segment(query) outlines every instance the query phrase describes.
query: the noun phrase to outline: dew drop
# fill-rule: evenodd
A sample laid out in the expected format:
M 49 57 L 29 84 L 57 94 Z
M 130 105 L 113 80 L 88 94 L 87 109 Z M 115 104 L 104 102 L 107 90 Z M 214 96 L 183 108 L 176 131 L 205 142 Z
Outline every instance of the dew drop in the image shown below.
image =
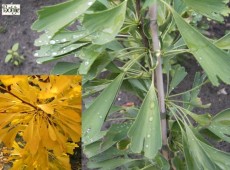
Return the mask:
M 146 145 L 146 148 L 150 147 L 148 146 L 150 145 Z
M 199 57 L 200 60 L 203 60 L 201 59 L 203 58 Z
M 57 52 L 53 52 L 52 54 L 53 56 L 57 55 Z
M 66 42 L 68 40 L 65 38 L 60 41 L 62 42 Z
M 76 39 L 80 36 L 77 35 L 73 35 L 73 38 Z
M 37 57 L 38 57 L 38 53 L 35 53 L 34 56 Z
M 90 6 L 94 3 L 91 1 L 89 1 L 88 4 Z
M 56 43 L 53 39 L 52 41 L 51 39 L 50 44 L 55 44 Z
M 87 133 L 89 133 L 91 129 L 92 128 L 88 128 L 86 132 Z
M 101 119 L 104 117 L 100 116 L 98 117 Z
M 48 39 L 51 39 L 51 36 L 48 36 Z
M 150 138 L 152 136 L 149 134 L 148 133 L 147 138 Z
M 86 66 L 90 64 L 89 63 L 87 60 L 85 63 Z
M 153 121 L 153 117 L 150 117 L 149 120 L 151 123 Z

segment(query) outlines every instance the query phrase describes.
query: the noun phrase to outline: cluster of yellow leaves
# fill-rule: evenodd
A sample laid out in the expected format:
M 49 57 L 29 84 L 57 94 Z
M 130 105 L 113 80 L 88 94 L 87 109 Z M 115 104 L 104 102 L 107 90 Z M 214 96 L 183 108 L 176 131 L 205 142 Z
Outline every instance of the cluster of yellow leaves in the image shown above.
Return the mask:
M 10 159 L 13 160 L 15 159 L 13 169 L 21 169 L 18 167 L 24 167 L 27 169 L 49 169 L 56 165 L 56 169 L 61 169 L 57 167 L 63 167 L 63 169 L 70 169 L 69 159 L 66 153 L 72 154 L 74 149 L 77 145 L 76 143 L 80 141 L 81 133 L 81 76 L 47 76 L 0 76 L 0 140 L 9 148 L 13 148 Z M 18 138 L 22 140 L 17 141 Z

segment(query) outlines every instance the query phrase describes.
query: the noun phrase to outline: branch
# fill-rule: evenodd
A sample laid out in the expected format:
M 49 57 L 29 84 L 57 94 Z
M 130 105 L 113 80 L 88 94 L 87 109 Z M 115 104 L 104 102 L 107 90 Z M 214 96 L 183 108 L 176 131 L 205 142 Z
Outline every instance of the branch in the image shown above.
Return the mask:
M 164 87 L 163 78 L 162 65 L 160 49 L 160 41 L 158 35 L 157 15 L 157 3 L 155 2 L 150 8 L 149 10 L 151 25 L 150 24 L 151 29 L 153 45 L 153 50 L 156 54 L 158 64 L 157 65 L 155 73 L 156 73 L 156 81 L 158 93 L 158 97 L 160 110 L 161 114 L 165 115 L 166 110 L 165 107 L 165 98 Z M 162 136 L 163 148 L 167 146 L 167 123 L 166 118 L 162 118 L 161 120 L 162 132 Z M 169 155 L 167 151 L 166 150 L 162 150 L 162 153 L 165 159 L 168 160 Z M 154 71 L 153 73 L 153 77 L 154 75 Z
M 32 107 L 36 110 L 37 110 L 37 107 L 36 107 L 30 103 L 25 101 L 14 94 L 1 86 L 0 85 L 0 89 L 1 89 L 5 92 L 18 99 L 23 103 L 28 105 Z

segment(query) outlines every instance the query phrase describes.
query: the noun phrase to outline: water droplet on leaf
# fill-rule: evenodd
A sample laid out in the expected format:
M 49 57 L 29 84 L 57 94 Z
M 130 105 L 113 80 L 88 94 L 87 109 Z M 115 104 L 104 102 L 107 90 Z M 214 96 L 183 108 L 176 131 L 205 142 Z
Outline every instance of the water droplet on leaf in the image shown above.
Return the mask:
M 65 38 L 60 41 L 62 42 L 66 42 L 68 40 Z
M 52 54 L 53 56 L 57 55 L 57 52 L 53 52 Z
M 91 1 L 89 1 L 88 4 L 90 6 L 94 3 Z
M 53 39 L 52 41 L 51 39 L 50 44 L 52 44 L 52 45 L 56 43 Z

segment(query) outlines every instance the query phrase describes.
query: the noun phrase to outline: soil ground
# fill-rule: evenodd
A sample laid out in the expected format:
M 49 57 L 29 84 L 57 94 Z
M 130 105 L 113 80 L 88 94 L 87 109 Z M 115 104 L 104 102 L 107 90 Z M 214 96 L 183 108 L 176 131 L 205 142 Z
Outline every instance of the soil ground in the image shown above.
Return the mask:
M 42 65 L 36 64 L 33 54 L 36 49 L 33 44 L 34 40 L 40 35 L 34 31 L 30 29 L 31 24 L 35 21 L 37 17 L 35 12 L 43 6 L 54 4 L 65 1 L 66 0 L 10 0 L 15 4 L 21 4 L 21 16 L 4 16 L 0 15 L 0 28 L 4 28 L 4 32 L 0 32 L 0 74 L 48 74 L 55 63 L 51 63 Z M 225 109 L 230 107 L 230 86 L 224 85 L 220 85 L 219 87 L 215 87 L 210 84 L 206 84 L 202 89 L 200 96 L 202 99 L 203 103 L 212 103 L 212 105 L 209 109 L 201 110 L 197 110 L 197 112 L 202 113 L 207 113 L 215 114 Z M 19 42 L 20 46 L 19 52 L 26 57 L 26 58 L 22 65 L 17 67 L 10 64 L 5 64 L 4 61 L 7 52 L 12 46 L 15 42 Z M 201 70 L 198 64 L 192 59 L 188 59 L 190 60 L 184 61 L 186 67 L 186 71 L 189 73 L 184 82 L 178 89 L 175 89 L 176 92 L 180 92 L 190 88 L 192 82 L 196 71 Z M 223 36 L 226 30 L 230 31 L 230 24 L 229 19 L 226 19 L 226 22 L 223 24 L 212 23 L 210 27 L 209 32 L 211 37 L 219 37 Z M 127 102 L 133 102 L 137 105 L 141 103 L 137 100 L 133 100 L 133 96 L 124 92 L 119 94 L 117 104 L 123 104 Z M 79 168 L 79 166 L 81 157 L 78 150 L 78 154 L 72 157 L 72 165 L 74 165 L 76 170 L 76 163 Z M 223 142 L 219 144 L 218 143 L 217 147 L 230 153 L 230 145 L 224 142 Z M 3 3 L 9 3 L 9 0 L 0 0 L 0 5 Z M 82 169 L 87 169 L 84 161 Z

